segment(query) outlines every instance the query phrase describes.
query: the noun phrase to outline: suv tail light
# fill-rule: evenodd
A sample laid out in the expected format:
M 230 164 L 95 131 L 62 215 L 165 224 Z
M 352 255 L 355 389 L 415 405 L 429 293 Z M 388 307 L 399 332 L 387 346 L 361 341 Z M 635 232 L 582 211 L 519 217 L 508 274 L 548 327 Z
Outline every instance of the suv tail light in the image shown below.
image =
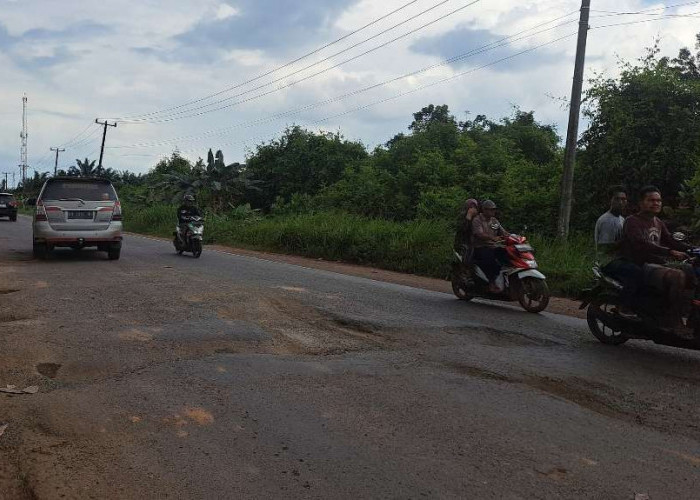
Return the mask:
M 112 220 L 115 221 L 122 221 L 122 213 L 120 201 L 116 200 L 115 203 L 112 216 Z
M 9 202 L 9 206 L 14 208 L 17 207 L 18 207 L 18 202 L 14 201 L 10 201 L 12 202 Z
M 35 221 L 47 221 L 47 217 L 45 208 L 43 203 L 40 199 L 36 203 L 35 217 Z

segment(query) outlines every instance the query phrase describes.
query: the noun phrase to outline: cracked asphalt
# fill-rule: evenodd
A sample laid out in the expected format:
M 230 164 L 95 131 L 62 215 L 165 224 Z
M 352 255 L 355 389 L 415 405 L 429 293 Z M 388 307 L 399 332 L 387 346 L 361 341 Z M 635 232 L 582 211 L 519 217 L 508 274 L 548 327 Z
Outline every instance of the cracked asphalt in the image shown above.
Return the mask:
M 583 320 L 550 314 L 531 315 L 506 305 L 460 302 L 447 294 L 205 249 L 201 260 L 175 254 L 170 243 L 134 236 L 126 237 L 121 261 L 108 261 L 102 252 L 62 250 L 46 261 L 32 260 L 30 219 L 22 217 L 15 223 L 0 221 L 0 387 L 39 385 L 38 394 L 0 395 L 0 424 L 9 424 L 0 440 L 0 499 L 107 498 L 630 498 L 646 493 L 652 499 L 699 498 L 700 475 L 700 353 L 632 341 L 618 348 L 603 346 L 590 336 Z

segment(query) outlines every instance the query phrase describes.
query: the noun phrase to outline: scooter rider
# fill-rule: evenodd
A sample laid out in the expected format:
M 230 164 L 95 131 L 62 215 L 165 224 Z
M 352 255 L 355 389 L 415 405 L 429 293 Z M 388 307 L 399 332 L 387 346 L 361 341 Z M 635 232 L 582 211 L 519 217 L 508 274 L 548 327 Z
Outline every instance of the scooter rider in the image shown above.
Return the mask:
M 189 217 L 202 215 L 200 210 L 195 203 L 195 197 L 191 194 L 185 194 L 183 197 L 183 204 L 178 209 L 177 214 L 180 231 L 178 232 L 179 237 L 183 237 L 187 230 L 187 222 Z
M 673 239 L 665 224 L 657 217 L 662 211 L 662 197 L 659 189 L 653 186 L 647 186 L 640 191 L 639 213 L 628 217 L 625 221 L 618 254 L 630 267 L 625 274 L 631 274 L 643 277 L 643 285 L 661 289 L 665 295 L 669 319 L 674 327 L 682 325 L 681 295 L 686 283 L 685 273 L 680 270 L 663 267 L 669 259 L 682 260 L 688 256 L 683 252 L 688 250 L 689 246 Z
M 504 249 L 499 246 L 503 239 L 508 233 L 502 226 L 495 216 L 497 206 L 492 200 L 486 200 L 482 203 L 481 212 L 472 222 L 472 228 L 474 248 L 474 261 L 484 273 L 489 281 L 489 292 L 494 293 L 499 293 L 502 291 L 498 286 L 495 281 L 499 274 L 503 262 L 506 258 Z

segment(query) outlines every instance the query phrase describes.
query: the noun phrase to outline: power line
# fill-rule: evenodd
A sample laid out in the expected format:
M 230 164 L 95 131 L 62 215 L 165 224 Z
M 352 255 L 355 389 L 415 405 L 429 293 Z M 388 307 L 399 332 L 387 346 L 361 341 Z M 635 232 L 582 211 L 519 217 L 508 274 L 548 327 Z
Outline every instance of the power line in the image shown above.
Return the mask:
M 183 136 L 171 139 L 126 145 L 111 146 L 110 149 L 129 149 L 155 147 L 173 143 L 216 136 L 237 128 L 245 128 L 268 123 L 277 119 L 296 114 L 340 101 L 419 74 L 424 73 L 433 69 L 449 65 L 508 45 L 552 30 L 560 27 L 570 25 L 571 21 L 540 30 L 524 36 L 518 36 L 533 30 L 571 16 L 579 11 L 572 12 L 529 28 L 487 44 L 429 66 L 359 89 L 334 97 L 282 112 L 271 115 L 267 117 L 241 123 L 231 126 L 212 130 L 195 135 Z
M 608 12 L 607 14 L 601 15 L 595 15 L 590 17 L 595 18 L 605 18 L 609 17 L 630 16 L 649 16 L 655 18 L 649 20 L 668 18 L 675 18 L 692 17 L 696 16 L 699 12 L 684 14 L 674 14 L 652 13 L 640 12 L 636 13 L 616 12 Z
M 611 24 L 598 26 L 593 26 L 589 29 L 598 29 L 631 25 L 663 20 L 674 20 L 680 18 L 692 18 L 696 17 L 700 15 L 700 11 L 696 12 L 690 13 L 689 14 L 672 16 L 673 17 L 666 16 L 662 18 L 645 19 L 641 20 L 625 22 Z
M 308 126 L 313 126 L 321 124 L 330 120 L 351 114 L 378 105 L 439 85 L 452 81 L 510 60 L 523 55 L 572 37 L 577 35 L 577 32 L 573 32 L 550 41 L 545 42 L 491 62 L 456 74 L 449 77 L 402 92 L 358 107 L 311 122 Z M 250 141 L 250 138 L 242 141 L 236 141 L 222 144 L 219 146 L 238 144 L 242 144 Z M 200 151 L 200 148 L 193 148 L 186 150 L 181 150 L 182 153 L 186 153 Z M 162 152 L 158 154 L 147 155 L 153 157 L 162 156 Z M 129 156 L 127 155 L 116 155 L 119 156 Z
M 375 19 L 368 23 L 335 40 L 284 64 L 250 79 L 219 91 L 197 99 L 189 101 L 177 106 L 155 111 L 141 115 L 134 115 L 130 118 L 151 116 L 164 113 L 175 110 L 213 98 L 261 79 L 285 68 L 289 67 L 338 43 L 370 27 L 418 2 L 420 0 L 413 0 L 380 17 Z
M 127 119 L 114 119 L 123 123 L 164 123 L 199 116 L 224 109 L 268 95 L 272 94 L 293 86 L 339 67 L 382 48 L 436 23 L 481 1 L 482 0 L 473 0 L 469 3 L 416 28 L 366 51 L 327 68 L 254 97 L 215 108 L 206 110 L 205 108 L 209 108 L 264 88 L 300 73 L 381 35 L 444 4 L 451 0 L 444 0 L 434 6 L 382 32 L 313 64 L 279 78 L 232 96 L 205 105 L 198 108 L 183 110 L 163 118 L 125 120 Z
M 605 10 L 591 9 L 591 12 L 597 12 L 614 14 L 619 15 L 627 15 L 642 14 L 650 12 L 656 10 L 670 10 L 678 8 L 685 6 L 694 5 L 700 4 L 700 0 L 693 1 L 677 4 L 667 6 L 653 7 L 648 8 L 637 11 L 622 12 Z

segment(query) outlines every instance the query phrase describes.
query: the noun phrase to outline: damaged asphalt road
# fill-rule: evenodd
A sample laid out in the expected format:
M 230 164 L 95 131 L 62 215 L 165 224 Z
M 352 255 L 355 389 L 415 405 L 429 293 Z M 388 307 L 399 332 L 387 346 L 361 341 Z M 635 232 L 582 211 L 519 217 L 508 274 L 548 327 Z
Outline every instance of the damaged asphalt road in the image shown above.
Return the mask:
M 176 255 L 170 243 L 127 236 L 120 261 L 108 261 L 102 252 L 61 250 L 47 261 L 32 260 L 30 220 L 21 217 L 16 224 L 0 220 L 0 387 L 40 387 L 36 394 L 0 393 L 0 425 L 8 424 L 0 440 L 0 499 L 101 498 L 555 498 L 631 498 L 643 493 L 652 498 L 697 498 L 700 471 L 700 354 L 636 341 L 617 348 L 602 346 L 589 335 L 583 320 L 546 314 L 535 316 L 507 306 L 461 302 L 445 294 L 207 250 L 200 259 Z

